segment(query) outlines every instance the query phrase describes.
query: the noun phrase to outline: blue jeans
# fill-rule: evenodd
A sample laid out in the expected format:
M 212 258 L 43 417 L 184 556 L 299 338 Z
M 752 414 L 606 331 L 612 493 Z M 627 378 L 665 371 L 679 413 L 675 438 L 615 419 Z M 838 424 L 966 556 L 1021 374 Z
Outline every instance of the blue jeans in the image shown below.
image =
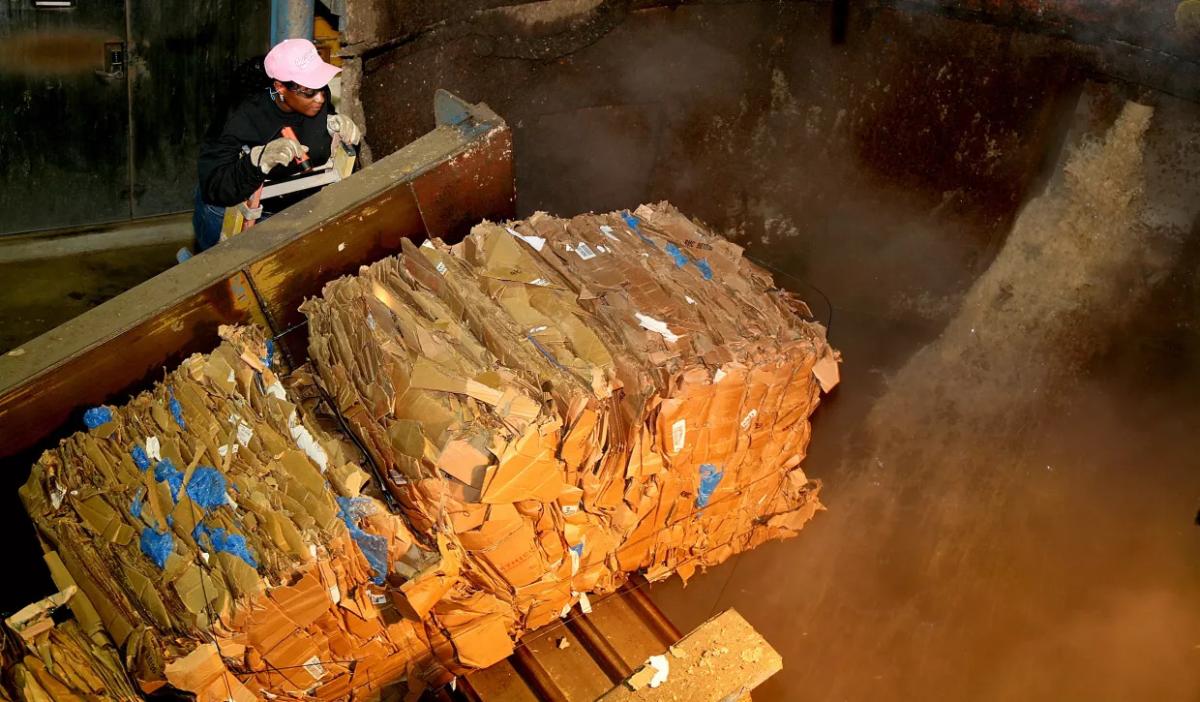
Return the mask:
M 219 241 L 226 208 L 208 204 L 203 201 L 199 188 L 196 188 L 195 193 L 193 221 L 196 253 L 199 253 L 216 245 Z

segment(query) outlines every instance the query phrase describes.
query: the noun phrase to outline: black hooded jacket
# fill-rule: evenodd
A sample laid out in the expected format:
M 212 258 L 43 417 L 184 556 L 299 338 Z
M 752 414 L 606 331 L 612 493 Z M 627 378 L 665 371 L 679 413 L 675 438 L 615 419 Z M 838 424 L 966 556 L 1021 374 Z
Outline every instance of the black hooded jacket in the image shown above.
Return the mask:
M 299 142 L 307 147 L 311 165 L 320 166 L 330 158 L 331 138 L 327 130 L 327 117 L 333 113 L 328 89 L 326 89 L 326 102 L 315 117 L 280 110 L 266 90 L 256 91 L 233 110 L 219 133 L 211 131 L 200 147 L 198 162 L 199 185 L 202 199 L 208 204 L 225 207 L 233 206 L 248 199 L 267 177 L 251 159 L 248 150 L 279 138 L 283 127 L 290 126 L 295 132 Z M 270 212 L 277 212 L 309 195 L 314 191 L 303 191 L 273 199 L 266 205 Z M 272 181 L 283 180 L 300 173 L 300 167 L 295 163 L 274 168 L 269 175 Z

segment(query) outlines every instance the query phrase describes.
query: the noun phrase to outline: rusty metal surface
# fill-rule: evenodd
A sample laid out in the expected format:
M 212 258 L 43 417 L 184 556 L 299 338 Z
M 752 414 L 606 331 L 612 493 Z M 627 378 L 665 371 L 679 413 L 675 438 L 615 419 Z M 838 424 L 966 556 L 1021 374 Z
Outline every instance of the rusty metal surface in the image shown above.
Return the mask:
M 360 265 L 376 260 L 399 250 L 400 239 L 425 232 L 416 203 L 409 186 L 384 189 L 358 207 L 340 213 L 302 238 L 298 238 L 250 265 L 249 272 L 257 292 L 263 301 L 274 328 L 281 332 L 292 328 L 303 320 L 297 306 L 304 297 L 317 294 L 324 283 L 337 277 L 355 272 Z M 290 333 L 280 340 L 290 358 L 306 357 L 306 334 Z
M 497 665 L 461 678 L 459 685 L 464 697 L 472 702 L 522 702 L 529 699 L 555 700 L 570 702 L 593 699 L 626 678 L 651 655 L 661 653 L 683 636 L 643 591 L 645 581 L 637 581 L 594 601 L 590 615 L 572 611 L 566 620 L 555 622 L 531 634 L 519 644 L 511 657 Z
M 25 383 L 18 383 L 6 390 L 0 400 L 0 450 L 9 455 L 33 442 L 70 418 L 83 397 L 95 396 L 96 389 L 107 387 L 122 388 L 138 384 L 145 379 L 159 377 L 163 364 L 176 362 L 191 353 L 206 350 L 211 346 L 204 339 L 215 338 L 218 326 L 233 321 L 262 321 L 261 313 L 244 274 L 237 271 L 225 279 L 220 280 L 143 318 L 122 331 L 119 339 L 93 345 L 71 359 Z M 50 354 L 59 338 L 56 330 L 23 347 L 28 354 Z
M 487 108 L 478 108 L 476 129 L 441 126 L 349 179 L 333 185 L 254 229 L 253 234 L 236 238 L 175 267 L 22 346 L 21 354 L 0 356 L 0 458 L 7 458 L 45 439 L 86 408 L 104 402 L 118 402 L 158 378 L 164 367 L 193 352 L 208 350 L 218 342 L 217 329 L 221 324 L 266 322 L 277 334 L 299 318 L 295 309 L 305 296 L 317 294 L 324 282 L 395 249 L 401 238 L 424 236 L 427 228 L 415 210 L 421 192 L 430 192 L 431 211 L 438 213 L 432 229 L 442 235 L 454 229 L 447 225 L 455 191 L 464 194 L 462 210 L 475 219 L 512 216 L 512 183 L 503 183 L 506 172 L 511 179 L 511 165 L 495 164 L 496 159 L 512 159 L 508 144 L 508 126 Z M 289 350 L 302 354 L 304 335 L 289 336 Z M 474 168 L 486 168 L 486 188 L 479 189 Z
M 440 163 L 419 179 L 411 182 L 411 189 L 419 205 L 422 218 L 430 235 L 450 239 L 465 235 L 474 224 L 485 218 L 494 217 L 499 203 L 507 203 L 508 210 L 515 210 L 515 185 L 512 155 L 512 135 L 508 130 L 490 132 L 482 136 L 478 146 Z

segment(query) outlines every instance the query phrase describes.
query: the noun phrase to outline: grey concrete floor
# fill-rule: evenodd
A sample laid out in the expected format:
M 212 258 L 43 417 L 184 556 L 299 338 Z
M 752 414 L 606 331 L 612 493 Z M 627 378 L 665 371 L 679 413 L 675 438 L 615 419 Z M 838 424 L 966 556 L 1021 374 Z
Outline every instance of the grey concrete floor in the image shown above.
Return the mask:
M 1151 116 L 1136 106 L 1108 115 L 1090 139 L 1076 139 L 1046 192 L 1027 204 L 1002 249 L 966 290 L 944 301 L 947 313 L 931 336 L 886 308 L 837 309 L 831 339 L 845 354 L 842 385 L 817 412 L 806 472 L 824 481 L 827 508 L 796 538 L 743 554 L 682 586 L 676 578 L 652 587 L 654 600 L 685 631 L 727 607 L 736 607 L 781 651 L 785 669 L 753 694 L 760 700 L 1200 700 L 1200 478 L 1196 430 L 1200 422 L 1200 238 L 1196 232 L 1199 134 L 1191 111 L 1166 102 Z M 886 280 L 855 280 L 849 286 L 887 286 Z

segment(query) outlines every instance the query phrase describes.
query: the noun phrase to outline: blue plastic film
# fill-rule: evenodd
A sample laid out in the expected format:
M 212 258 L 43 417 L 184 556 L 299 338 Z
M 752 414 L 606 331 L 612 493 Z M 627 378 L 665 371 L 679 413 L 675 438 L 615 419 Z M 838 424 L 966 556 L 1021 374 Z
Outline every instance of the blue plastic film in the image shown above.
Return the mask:
M 240 559 L 253 568 L 258 569 L 257 561 L 249 549 L 246 539 L 243 535 L 229 532 L 222 528 L 209 528 L 200 522 L 191 533 L 198 546 L 204 546 L 204 539 L 207 538 L 209 548 L 216 553 L 227 553 Z
M 167 531 L 160 531 L 147 527 L 142 530 L 140 538 L 140 550 L 155 563 L 160 569 L 165 568 L 169 556 L 173 551 L 174 547 L 172 534 Z
M 366 507 L 370 502 L 363 498 L 349 498 L 339 495 L 338 500 L 340 516 L 375 574 L 371 581 L 378 585 L 384 585 L 388 566 L 387 540 L 382 536 L 370 534 L 364 531 L 357 525 L 356 520 L 366 515 Z
M 103 406 L 98 406 L 85 411 L 83 417 L 84 424 L 89 430 L 104 425 L 112 420 L 112 413 L 110 408 Z
M 700 475 L 700 484 L 697 496 L 695 502 L 697 508 L 703 508 L 707 506 L 715 490 L 723 477 L 723 471 L 721 471 L 713 464 L 702 464 L 699 469 Z
M 275 342 L 271 339 L 267 339 L 265 343 L 266 353 L 262 360 L 266 366 L 271 367 L 275 351 Z
M 673 243 L 667 243 L 664 248 L 664 251 L 673 258 L 676 266 L 681 268 L 687 265 L 689 261 L 688 257 Z
M 713 276 L 712 268 L 705 258 L 693 261 L 705 280 L 712 280 Z
M 139 445 L 135 445 L 130 451 L 130 454 L 137 468 L 143 472 L 150 467 L 150 460 L 143 447 Z
M 198 505 L 207 512 L 212 510 L 226 502 L 226 481 L 224 475 L 215 468 L 208 466 L 198 466 L 193 472 L 186 488 L 186 492 L 193 502 Z
M 166 481 L 170 489 L 173 500 L 178 503 L 179 492 L 182 487 L 184 475 L 177 469 L 169 458 L 164 458 L 156 464 L 154 475 L 155 479 L 161 481 Z
M 171 391 L 169 398 L 168 407 L 175 421 L 181 428 L 186 430 L 186 423 L 183 416 L 182 407 Z

